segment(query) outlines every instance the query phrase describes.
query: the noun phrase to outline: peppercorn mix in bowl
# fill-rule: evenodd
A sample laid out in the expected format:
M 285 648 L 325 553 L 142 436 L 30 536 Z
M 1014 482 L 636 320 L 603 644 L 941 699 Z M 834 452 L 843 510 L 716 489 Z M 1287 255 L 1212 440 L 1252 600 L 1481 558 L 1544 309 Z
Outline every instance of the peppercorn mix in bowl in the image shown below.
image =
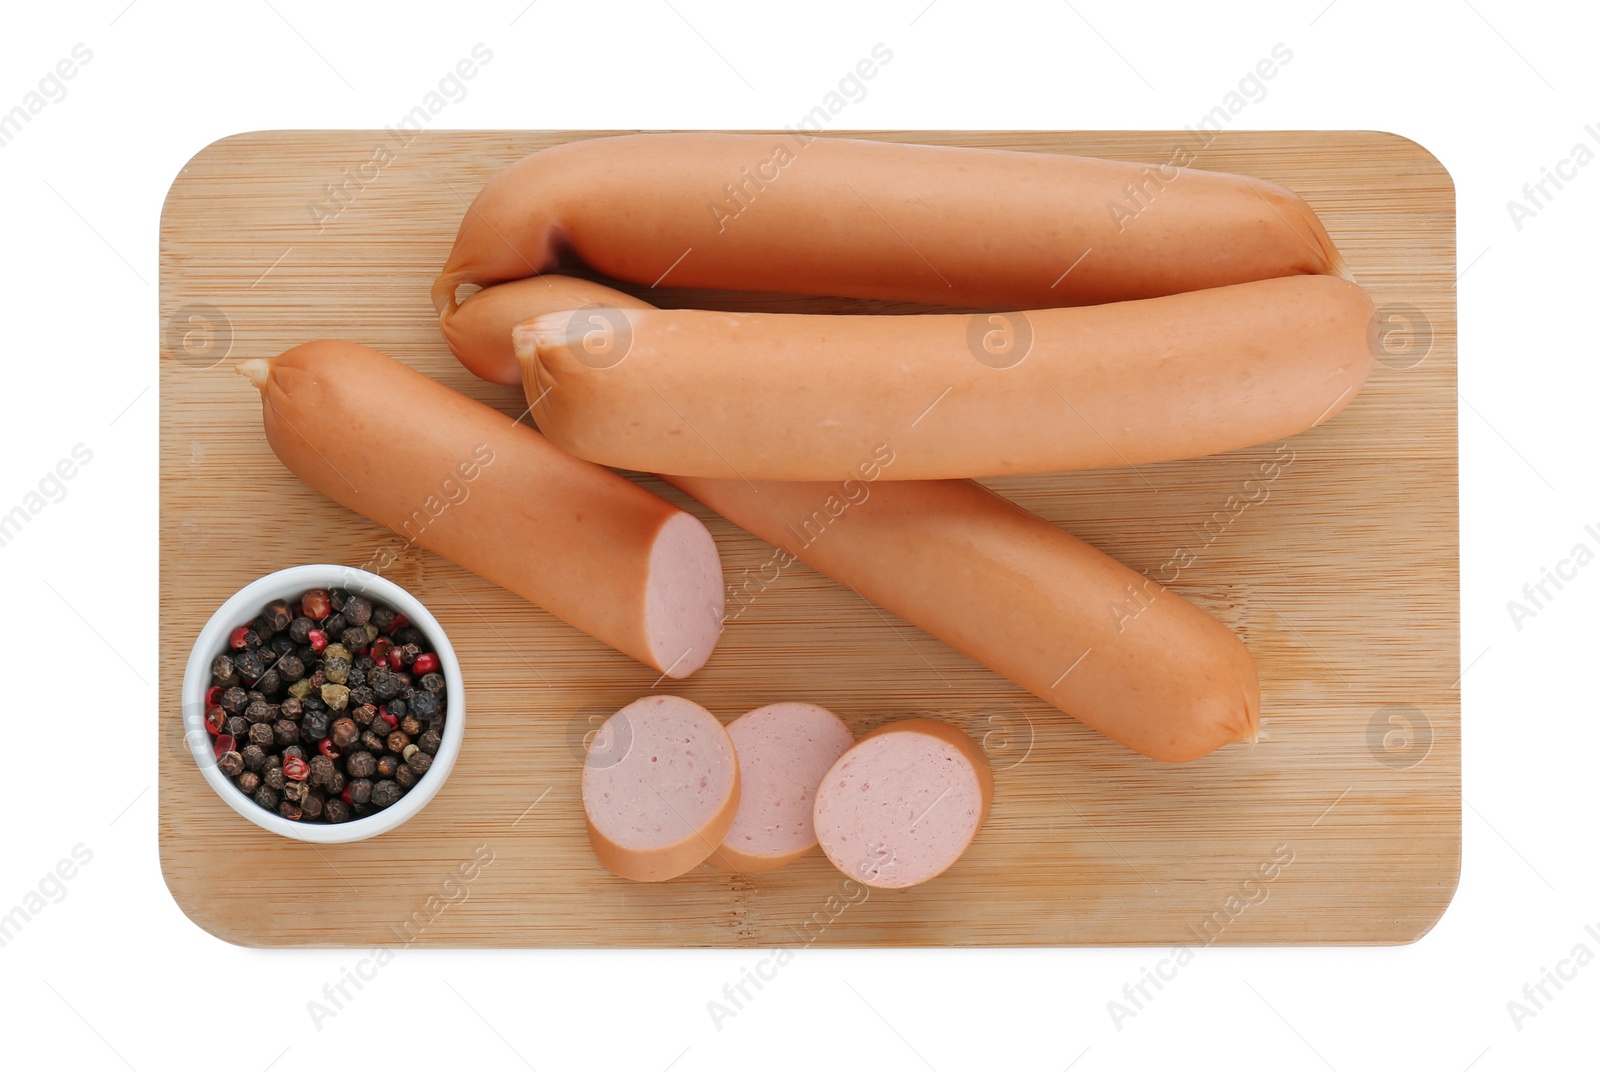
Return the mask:
M 184 739 L 203 776 L 232 810 L 266 830 L 300 840 L 330 844 L 360 840 L 394 829 L 422 809 L 443 784 L 460 750 L 464 732 L 464 692 L 458 660 L 438 621 L 415 597 L 389 580 L 360 569 L 332 564 L 291 567 L 258 579 L 230 598 L 203 627 L 189 658 L 182 688 Z

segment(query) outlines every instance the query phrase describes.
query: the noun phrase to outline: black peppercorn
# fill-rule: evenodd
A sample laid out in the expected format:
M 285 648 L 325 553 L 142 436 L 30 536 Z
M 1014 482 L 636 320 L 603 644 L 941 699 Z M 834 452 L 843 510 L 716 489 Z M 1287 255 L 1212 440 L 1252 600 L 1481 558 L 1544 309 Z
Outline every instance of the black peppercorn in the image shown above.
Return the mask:
M 253 796 L 260 787 L 261 781 L 260 776 L 256 773 L 247 769 L 238 775 L 236 785 L 248 796 Z
M 333 722 L 329 731 L 333 747 L 341 751 L 348 748 L 360 738 L 360 732 L 354 720 L 348 717 L 341 717 Z
M 304 816 L 309 819 L 318 819 L 324 811 L 324 803 L 325 799 L 321 792 L 313 789 L 308 791 L 301 803 Z
M 333 613 L 320 622 L 318 628 L 322 630 L 331 638 L 340 636 L 349 625 L 340 613 Z
M 272 725 L 273 743 L 281 748 L 291 744 L 299 737 L 299 727 L 295 722 L 288 720 L 280 720 Z
M 349 783 L 346 791 L 352 802 L 356 804 L 366 804 L 370 799 L 374 783 L 365 778 L 357 778 Z
M 223 732 L 239 741 L 247 739 L 250 723 L 242 716 L 235 715 L 227 718 L 224 724 Z
M 371 688 L 363 686 L 350 686 L 349 706 L 353 707 L 365 705 L 376 705 L 377 698 Z
M 293 821 L 298 821 L 302 819 L 303 815 L 303 810 L 298 804 L 289 800 L 283 800 L 278 806 L 278 813 L 284 818 Z
M 280 799 L 278 792 L 269 786 L 264 784 L 257 791 L 254 797 L 255 802 L 260 806 L 269 810 L 276 810 Z
M 274 790 L 281 791 L 285 784 L 286 780 L 282 767 L 281 756 L 267 756 L 262 773 L 262 778 L 266 787 Z
M 294 653 L 297 644 L 284 633 L 279 633 L 271 638 L 267 648 L 276 659 Z
M 311 785 L 326 787 L 334 771 L 334 764 L 332 759 L 325 755 L 318 754 L 312 757 L 309 763 L 308 781 Z
M 417 742 L 421 752 L 430 755 L 436 754 L 442 742 L 440 731 L 429 729 L 420 735 Z
M 399 694 L 403 684 L 392 671 L 385 669 L 379 669 L 374 672 L 368 683 L 378 700 L 385 702 L 395 699 Z
M 336 796 L 342 792 L 346 785 L 347 780 L 345 775 L 336 768 L 327 783 L 326 790 L 329 796 Z
M 303 761 L 306 759 L 306 751 L 298 744 L 291 744 L 283 749 L 282 756 L 286 760 L 291 757 L 299 759 Z
M 236 670 L 240 678 L 247 684 L 254 685 L 257 680 L 266 670 L 266 659 L 258 648 L 248 648 L 237 653 L 233 658 Z
M 420 735 L 424 727 L 424 722 L 413 714 L 409 714 L 399 720 L 399 730 L 412 739 Z
M 248 696 L 244 689 L 238 686 L 233 686 L 224 690 L 217 702 L 230 714 L 238 714 L 243 712 L 248 702 Z
M 217 761 L 218 768 L 225 774 L 231 777 L 237 776 L 243 772 L 244 768 L 243 760 L 239 752 L 230 750 L 221 755 Z
M 421 630 L 414 626 L 408 626 L 396 632 L 394 639 L 396 644 L 404 646 L 416 646 L 420 648 L 427 641 Z
M 408 701 L 401 699 L 397 699 L 390 702 L 387 706 L 390 714 L 394 715 L 397 719 L 403 717 L 409 713 Z
M 419 747 L 417 751 L 413 752 L 405 759 L 405 765 L 417 776 L 424 774 L 429 770 L 433 761 L 433 755 Z
M 358 689 L 365 691 L 364 687 L 366 683 L 366 672 L 352 664 L 347 674 L 347 679 L 345 683 L 354 691 Z
M 411 742 L 411 737 L 402 730 L 396 729 L 388 734 L 385 744 L 389 752 L 400 754 Z
M 351 817 L 351 811 L 350 806 L 336 796 L 328 798 L 324 806 L 324 814 L 326 821 L 332 824 L 339 824 L 348 821 Z
M 301 699 L 303 707 L 306 712 L 325 712 L 329 709 L 326 704 L 318 694 L 311 693 Z
M 417 686 L 437 697 L 443 693 L 445 688 L 445 679 L 441 673 L 434 671 L 422 676 L 417 682 Z
M 423 719 L 430 719 L 436 716 L 440 709 L 438 698 L 434 693 L 425 689 L 416 689 L 406 704 L 408 713 Z
M 276 667 L 283 681 L 290 683 L 297 681 L 304 677 L 306 672 L 305 664 L 292 650 L 288 653 L 282 654 L 278 660 Z
M 340 635 L 340 642 L 353 653 L 364 652 L 369 644 L 365 628 L 358 626 L 349 626 Z
M 370 729 L 363 732 L 360 741 L 361 747 L 375 755 L 382 753 L 385 749 L 384 739 L 375 732 Z M 380 722 L 375 725 L 384 725 Z
M 280 632 L 288 628 L 292 622 L 294 616 L 287 601 L 283 599 L 275 599 L 267 604 L 263 610 L 262 617 L 272 632 Z
M 288 696 L 279 704 L 281 717 L 297 720 L 301 718 L 304 713 L 304 707 L 301 699 L 293 696 Z
M 357 725 L 364 727 L 370 725 L 378 715 L 378 709 L 371 704 L 363 704 L 358 706 L 352 705 L 347 712 Z
M 293 654 L 298 658 L 308 667 L 314 664 L 318 656 L 318 652 L 308 644 L 297 646 Z
M 385 754 L 377 758 L 376 765 L 376 774 L 379 779 L 392 779 L 400 764 L 399 758 L 392 754 Z
M 271 714 L 271 706 L 263 700 L 252 701 L 243 711 L 243 718 L 252 723 L 268 722 Z
M 377 808 L 386 808 L 398 801 L 403 792 L 396 782 L 389 780 L 384 780 L 376 783 L 372 786 L 371 799 L 372 805 Z
M 263 722 L 257 722 L 250 727 L 248 738 L 250 744 L 259 746 L 264 749 L 272 745 L 274 741 L 273 725 Z
M 346 761 L 346 772 L 350 779 L 366 779 L 376 772 L 376 760 L 372 753 L 367 751 L 355 751 L 350 754 Z
M 268 667 L 256 682 L 257 689 L 265 695 L 271 696 L 281 691 L 283 684 L 278 670 L 274 667 Z
M 371 613 L 370 622 L 381 631 L 386 632 L 392 625 L 396 617 L 396 612 L 389 608 L 381 606 L 375 606 Z
M 352 592 L 339 609 L 344 618 L 353 626 L 364 626 L 371 620 L 373 613 L 373 605 L 365 598 Z
M 394 781 L 399 787 L 401 791 L 409 791 L 417 783 L 417 775 L 407 764 L 401 764 L 394 773 Z
M 293 619 L 288 628 L 288 634 L 291 640 L 297 645 L 303 645 L 307 643 L 310 632 L 316 628 L 316 623 L 308 617 L 301 616 Z
M 236 671 L 232 658 L 227 655 L 219 655 L 213 660 L 211 671 L 213 684 L 226 687 L 235 684 L 237 680 Z
M 266 753 L 262 746 L 252 742 L 239 750 L 247 771 L 260 771 L 264 765 Z
M 330 723 L 330 715 L 326 712 L 313 712 L 305 717 L 300 724 L 301 737 L 308 742 L 317 742 L 328 736 Z

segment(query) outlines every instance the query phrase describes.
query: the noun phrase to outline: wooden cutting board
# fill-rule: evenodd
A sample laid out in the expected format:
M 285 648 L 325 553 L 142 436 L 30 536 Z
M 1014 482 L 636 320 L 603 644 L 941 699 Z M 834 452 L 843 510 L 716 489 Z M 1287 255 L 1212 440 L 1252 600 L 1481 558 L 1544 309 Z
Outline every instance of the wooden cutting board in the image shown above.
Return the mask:
M 206 147 L 178 175 L 164 209 L 161 239 L 161 575 L 160 856 L 170 891 L 194 922 L 226 940 L 252 945 L 779 946 L 1408 942 L 1427 932 L 1450 901 L 1459 875 L 1460 813 L 1454 198 L 1449 174 L 1419 145 L 1385 133 L 1224 133 L 1202 147 L 1191 133 L 873 132 L 870 137 L 1166 162 L 1187 145 L 1199 165 L 1282 182 L 1308 198 L 1385 316 L 1386 352 L 1363 393 L 1336 420 L 1284 444 L 1139 469 L 994 480 L 992 486 L 1132 566 L 1153 571 L 1182 548 L 1196 557 L 1175 588 L 1238 630 L 1259 662 L 1267 738 L 1184 766 L 1159 765 L 1101 738 L 998 676 L 798 565 L 730 621 L 711 664 L 687 681 L 666 685 L 725 718 L 778 699 L 810 699 L 838 711 L 859 733 L 890 719 L 924 714 L 951 720 L 985 741 L 997 768 L 995 808 L 979 839 L 958 866 L 922 888 L 864 894 L 817 854 L 773 874 L 739 878 L 704 868 L 664 885 L 631 884 L 600 869 L 587 846 L 578 790 L 583 736 L 599 718 L 652 689 L 657 674 L 432 554 L 406 550 L 391 575 L 427 602 L 452 637 L 467 681 L 467 743 L 447 784 L 422 814 L 395 832 L 360 843 L 319 848 L 267 835 L 220 804 L 182 748 L 179 687 L 190 642 L 214 608 L 253 577 L 297 563 L 363 563 L 400 539 L 305 488 L 275 460 L 262 435 L 258 395 L 230 366 L 323 336 L 366 342 L 515 417 L 526 406 L 518 391 L 477 381 L 442 345 L 427 293 L 468 203 L 486 179 L 530 151 L 594 133 L 424 131 L 405 144 L 384 131 L 247 133 Z M 771 549 L 655 480 L 640 482 L 705 519 L 717 539 L 730 583 L 757 569 Z M 745 309 L 862 310 L 867 304 L 748 295 L 721 302 Z M 1282 462 L 1276 480 L 1247 484 L 1265 459 Z M 394 436 L 427 415 L 394 414 Z M 655 292 L 664 305 L 706 297 Z

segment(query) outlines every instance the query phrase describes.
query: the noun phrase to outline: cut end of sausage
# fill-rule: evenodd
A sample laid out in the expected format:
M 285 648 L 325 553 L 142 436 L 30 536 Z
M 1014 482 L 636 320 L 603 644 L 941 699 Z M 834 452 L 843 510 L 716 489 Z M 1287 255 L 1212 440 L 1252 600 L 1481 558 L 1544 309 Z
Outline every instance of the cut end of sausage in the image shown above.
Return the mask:
M 719 848 L 706 862 L 729 871 L 750 874 L 771 870 L 801 858 L 818 845 L 812 813 L 817 789 L 829 769 L 855 741 L 854 735 L 837 714 L 811 703 L 783 702 L 754 709 L 730 723 L 726 730 L 734 743 L 741 779 L 741 801 L 733 824 Z
M 902 888 L 924 883 L 944 872 L 962 856 L 986 819 L 993 793 L 993 776 L 986 759 L 968 736 L 948 723 L 916 718 L 878 728 L 842 755 L 820 783 L 814 807 L 814 825 L 823 851 L 839 870 L 871 887 Z
M 733 743 L 719 721 L 701 706 L 681 697 L 657 695 L 639 699 L 611 716 L 596 732 L 587 753 L 581 782 L 586 821 L 592 845 L 602 864 L 619 876 L 638 881 L 665 881 L 691 870 L 716 850 L 734 820 L 740 797 L 739 771 Z
M 680 511 L 668 517 L 659 530 L 651 547 L 645 602 L 646 627 L 655 667 L 673 679 L 687 677 L 705 664 L 717 644 L 723 623 L 725 591 L 719 553 L 707 528 L 693 515 Z

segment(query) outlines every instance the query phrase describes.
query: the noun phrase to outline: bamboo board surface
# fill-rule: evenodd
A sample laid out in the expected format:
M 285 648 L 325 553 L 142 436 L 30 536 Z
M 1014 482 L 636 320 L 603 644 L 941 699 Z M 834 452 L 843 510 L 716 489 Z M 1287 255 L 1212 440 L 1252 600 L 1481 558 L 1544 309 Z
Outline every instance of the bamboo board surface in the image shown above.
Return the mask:
M 1445 910 L 1459 877 L 1460 815 L 1454 192 L 1444 168 L 1413 142 L 1377 132 L 1224 133 L 1195 151 L 1195 166 L 1276 180 L 1307 197 L 1384 315 L 1390 334 L 1370 383 L 1343 414 L 1302 437 L 1211 458 L 1124 470 L 1000 479 L 990 485 L 1132 566 L 1155 571 L 1180 548 L 1195 556 L 1174 587 L 1241 633 L 1260 667 L 1266 739 L 1181 766 L 1158 765 L 1102 738 L 961 655 L 797 563 L 733 612 L 713 660 L 690 680 L 663 684 L 724 718 L 781 698 L 823 703 L 860 731 L 912 714 L 946 718 L 984 740 L 997 769 L 993 814 L 969 853 L 943 877 L 914 890 L 862 892 L 816 854 L 774 873 L 744 878 L 702 868 L 668 884 L 631 884 L 600 869 L 587 844 L 578 789 L 583 737 L 601 717 L 652 689 L 658 675 L 527 604 L 311 492 L 277 462 L 263 437 L 258 395 L 231 367 L 317 337 L 346 337 L 386 352 L 513 417 L 525 409 L 519 391 L 478 381 L 454 361 L 439 335 L 427 294 L 467 204 L 485 180 L 528 152 L 590 132 L 427 132 L 402 147 L 383 132 L 272 132 L 241 135 L 206 147 L 177 176 L 163 213 L 161 241 L 161 623 L 160 850 L 164 875 L 179 906 L 206 931 L 245 945 L 709 946 L 1396 943 L 1420 938 Z M 417 818 L 376 840 L 321 847 L 280 839 L 246 822 L 218 801 L 183 748 L 179 691 L 189 643 L 216 607 L 255 576 L 307 561 L 362 565 L 386 547 L 400 556 L 388 575 L 424 599 L 452 638 L 467 682 L 467 742 L 446 786 Z M 878 132 L 859 136 L 1167 162 L 1186 133 Z M 772 549 L 652 478 L 636 478 L 710 525 L 730 584 L 754 576 Z M 726 308 L 855 311 L 864 304 L 766 296 L 721 297 Z M 1247 483 L 1267 459 L 1292 460 L 1264 485 Z M 711 299 L 683 292 L 654 292 L 659 304 Z M 465 883 L 460 863 L 493 856 Z

